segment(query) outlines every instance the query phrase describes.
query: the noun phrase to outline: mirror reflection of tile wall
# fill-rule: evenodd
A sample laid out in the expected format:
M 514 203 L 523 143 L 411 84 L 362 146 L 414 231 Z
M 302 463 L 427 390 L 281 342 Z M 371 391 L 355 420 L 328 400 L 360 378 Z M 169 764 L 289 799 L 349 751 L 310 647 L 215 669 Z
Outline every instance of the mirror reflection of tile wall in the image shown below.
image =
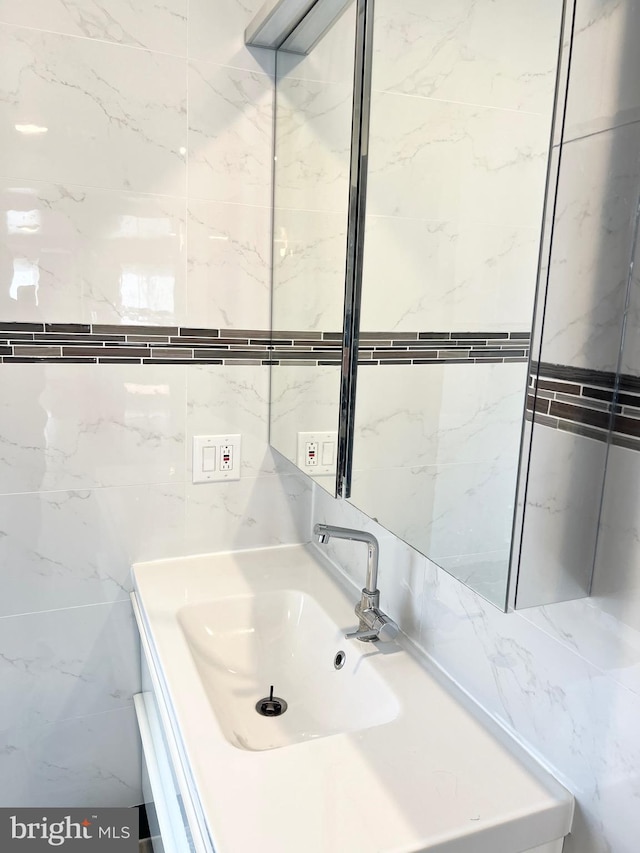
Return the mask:
M 352 503 L 501 607 L 505 602 L 527 366 L 563 5 L 561 0 L 476 2 L 465 0 L 376 0 L 370 157 Z
M 532 386 L 531 399 L 535 396 L 529 474 L 516 605 L 527 607 L 592 595 L 598 597 L 599 605 L 635 627 L 639 626 L 640 583 L 638 579 L 638 511 L 640 504 L 640 378 L 637 213 L 640 194 L 640 97 L 638 93 L 640 5 L 634 0 L 624 2 L 580 0 L 577 5 L 556 213 L 544 323 L 538 356 L 540 372 Z M 612 420 L 612 400 L 616 382 L 619 390 Z M 626 305 L 626 333 L 622 337 Z
M 281 52 L 277 54 L 277 101 L 275 143 L 274 237 L 272 322 L 274 345 L 271 390 L 271 445 L 294 463 L 301 464 L 298 452 L 298 433 L 335 433 L 337 439 L 340 402 L 341 350 L 344 298 L 355 40 L 356 7 L 354 3 L 306 58 Z M 320 455 L 318 467 L 302 469 L 330 492 L 335 493 L 336 453 L 328 466 Z

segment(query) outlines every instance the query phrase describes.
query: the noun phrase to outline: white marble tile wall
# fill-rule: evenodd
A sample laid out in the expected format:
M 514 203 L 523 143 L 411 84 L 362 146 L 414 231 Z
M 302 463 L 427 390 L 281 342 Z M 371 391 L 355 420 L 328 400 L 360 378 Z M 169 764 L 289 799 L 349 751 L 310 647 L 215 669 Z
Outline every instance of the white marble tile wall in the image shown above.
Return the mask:
M 356 5 L 352 3 L 308 57 L 278 54 L 276 102 L 272 329 L 313 332 L 342 331 L 343 321 L 350 168 L 356 13 Z M 289 460 L 297 461 L 298 432 L 338 431 L 341 366 L 317 366 L 283 363 L 272 370 L 271 444 Z M 335 475 L 320 475 L 321 483 L 335 492 Z
M 480 578 L 481 570 L 486 572 L 486 591 L 497 603 L 504 600 L 526 377 L 526 363 L 505 364 L 383 365 L 359 369 L 355 424 L 354 465 L 351 502 L 390 530 L 459 576 Z M 501 566 L 502 590 L 497 587 Z
M 511 226 L 532 227 L 539 225 L 543 198 L 547 148 L 551 116 L 547 114 L 545 122 L 536 114 L 492 109 L 385 92 L 374 92 L 372 107 L 367 212 L 371 214 L 451 222 L 471 228 L 475 222 L 490 220 L 497 228 L 505 221 Z
M 559 32 L 560 5 L 554 0 L 544 0 L 533 9 L 525 0 L 497 0 L 487 5 L 470 0 L 438 0 L 427 7 L 419 0 L 402 0 L 401 4 L 385 0 L 376 5 L 376 27 L 378 43 L 373 82 L 376 89 L 446 101 L 484 104 L 489 107 L 541 113 L 547 109 L 549 92 L 553 91 Z
M 137 560 L 299 541 L 308 513 L 309 484 L 294 474 L 281 459 L 277 464 L 267 446 L 268 376 L 267 367 L 159 367 L 132 365 L 4 365 L 0 377 L 3 399 L 13 401 L 3 414 L 0 440 L 3 471 L 0 480 L 0 552 L 4 590 L 0 626 L 6 683 L 12 684 L 0 729 L 9 739 L 85 716 L 131 707 L 131 697 L 137 686 L 136 630 L 129 616 L 130 564 Z M 215 434 L 238 430 L 244 438 L 242 479 L 231 484 L 190 484 L 190 438 L 195 434 Z M 125 765 L 137 744 L 123 740 L 121 748 Z M 93 798 L 92 767 L 86 766 L 87 797 Z M 49 741 L 36 740 L 29 750 Z M 18 794 L 28 799 L 30 787 Z
M 640 120 L 640 98 L 636 83 L 640 69 L 636 38 L 640 22 L 640 3 L 636 0 L 577 0 L 574 43 L 571 59 L 571 80 L 567 105 L 565 138 L 573 139 Z
M 141 803 L 140 754 L 131 694 L 140 689 L 136 633 L 128 600 L 131 562 L 197 552 L 298 541 L 308 516 L 309 486 L 268 451 L 268 367 L 163 365 L 5 364 L 0 371 L 0 562 L 3 595 L 0 607 L 0 669 L 5 687 L 0 726 L 0 805 L 121 806 Z M 243 48 L 243 29 L 261 0 L 165 0 L 161 3 L 28 0 L 20 5 L 0 1 L 0 319 L 25 322 L 126 323 L 268 329 L 269 325 L 270 213 L 272 139 L 273 54 Z M 190 441 L 194 434 L 242 433 L 244 455 L 240 482 L 194 486 L 191 482 Z
M 308 57 L 283 54 L 278 55 L 275 142 L 276 163 L 274 197 L 273 328 L 325 331 L 338 331 L 342 328 L 349 192 L 356 6 L 352 4 Z
M 285 362 L 271 372 L 270 444 L 287 459 L 297 463 L 298 456 L 298 432 L 337 432 L 339 427 L 339 412 L 341 369 L 339 364 L 313 367 L 308 365 L 296 366 Z M 322 475 L 322 482 L 330 491 L 335 492 L 335 476 Z
M 635 230 L 635 214 L 640 194 L 640 121 L 569 141 L 563 146 L 542 342 L 542 361 L 608 371 L 616 371 L 620 345 L 621 326 Z
M 383 0 L 376 5 L 371 135 L 362 319 L 364 329 L 430 330 L 529 329 L 536 281 L 538 247 L 554 89 L 562 3 L 548 0 L 532 9 L 524 1 L 480 3 L 469 0 L 423 4 L 417 0 Z
M 354 465 L 355 470 L 394 467 L 413 467 L 434 464 L 460 464 L 511 459 L 518 453 L 526 377 L 526 363 L 488 364 L 381 365 L 376 367 L 364 367 L 359 371 L 356 407 Z
M 277 153 L 275 199 L 276 209 L 332 211 L 346 219 L 349 197 L 349 182 L 353 88 L 352 83 L 330 83 L 278 76 L 277 95 L 276 149 Z
M 187 20 L 187 0 L 168 0 L 149 9 L 139 0 L 108 5 L 90 0 L 78 2 L 31 0 L 25 4 L 0 4 L 1 105 L 0 158 L 1 201 L 0 262 L 3 274 L 0 299 L 3 318 L 51 322 L 142 323 L 268 328 L 270 257 L 268 225 L 270 219 L 273 52 L 244 49 L 242 32 L 257 3 L 228 0 L 192 2 Z
M 347 239 L 345 215 L 331 211 L 290 209 L 279 209 L 275 215 L 273 299 L 273 321 L 275 330 L 341 331 L 343 322 L 346 248 Z
M 366 245 L 363 287 L 363 328 L 370 330 L 445 331 L 530 331 L 535 289 L 540 227 L 503 223 L 497 228 L 493 222 L 469 220 L 463 227 L 457 222 L 383 215 L 368 215 L 366 223 Z
M 485 462 L 354 471 L 351 503 L 439 564 L 444 561 L 454 575 L 460 565 L 466 578 L 472 569 L 479 581 L 480 565 L 491 562 L 495 570 L 498 552 L 502 566 L 502 586 L 493 601 L 500 606 L 504 606 L 517 473 L 516 459 L 506 462 Z M 485 580 L 493 588 L 496 578 L 493 570 Z
M 0 312 L 3 319 L 40 322 L 149 323 L 169 325 L 187 316 L 186 267 L 186 225 L 183 199 L 118 190 L 108 190 L 4 177 L 2 181 L 1 202 L 3 216 L 1 254 L 4 283 L 0 291 Z
M 165 53 L 185 56 L 187 48 L 187 14 L 188 0 L 167 0 L 156 5 L 152 15 L 141 5 L 120 0 L 108 3 L 97 0 L 77 0 L 73 3 L 66 0 L 56 0 L 44 3 L 39 0 L 23 0 L 18 4 L 5 0 L 0 1 L 0 21 L 25 27 L 137 47 Z
M 381 539 L 380 587 L 382 608 L 397 620 L 407 635 L 572 791 L 578 801 L 572 834 L 565 841 L 564 853 L 636 853 L 640 822 L 637 804 L 640 793 L 640 754 L 638 673 L 640 669 L 640 627 L 637 621 L 637 606 L 637 550 L 608 591 L 587 599 L 504 614 L 347 503 L 336 501 L 315 487 L 313 520 L 368 529 Z M 354 584 L 354 602 L 362 583 L 364 564 L 361 552 L 351 544 L 332 540 L 328 547 L 331 556 Z M 627 600 L 631 584 L 635 584 L 635 607 Z M 629 477 L 630 497 L 638 496 Z M 631 530 L 627 543 L 635 541 Z
M 638 286 L 636 278 L 630 278 L 637 227 L 636 217 L 640 195 L 640 117 L 637 87 L 635 34 L 640 16 L 640 4 L 634 0 L 577 0 L 571 65 L 568 86 L 564 143 L 559 147 L 560 170 L 540 359 L 545 362 L 616 372 L 619 362 L 625 305 L 629 299 L 625 343 L 620 364 L 623 372 L 637 374 Z M 606 447 L 592 440 L 534 425 L 530 477 L 519 599 L 525 605 L 587 593 L 592 575 L 603 483 L 616 495 L 625 482 L 622 471 L 613 464 L 623 451 L 616 447 L 610 448 L 611 472 L 605 481 Z M 608 513 L 615 499 L 607 496 L 603 505 L 603 524 L 596 583 L 606 583 L 602 553 L 616 555 L 614 542 L 628 541 L 629 520 L 620 515 L 620 530 Z M 625 569 L 612 567 L 612 578 Z M 626 565 L 625 560 L 615 558 L 616 567 Z
M 640 22 L 639 0 L 577 0 L 557 207 L 543 338 L 542 360 L 600 370 L 615 370 L 620 346 L 621 321 L 634 238 L 634 217 L 640 195 L 640 168 L 637 161 L 640 148 L 640 98 L 637 85 L 638 56 L 636 36 Z
M 636 242 L 633 260 L 633 267 L 629 281 L 629 288 L 626 309 L 626 319 L 620 365 L 621 373 L 640 376 L 640 242 L 635 234 Z M 640 222 L 636 219 L 636 228 L 640 228 Z

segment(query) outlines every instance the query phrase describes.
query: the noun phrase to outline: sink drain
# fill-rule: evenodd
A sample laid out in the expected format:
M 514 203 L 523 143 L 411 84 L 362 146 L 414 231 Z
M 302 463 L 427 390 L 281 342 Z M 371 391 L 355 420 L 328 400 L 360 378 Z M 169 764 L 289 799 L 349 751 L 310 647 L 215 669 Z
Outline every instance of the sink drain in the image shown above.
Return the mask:
M 336 653 L 334 660 L 334 668 L 339 671 L 344 665 L 346 658 L 346 653 L 341 650 Z
M 270 688 L 270 693 L 269 697 L 264 698 L 258 701 L 255 707 L 257 712 L 261 715 L 267 717 L 276 717 L 285 713 L 288 706 L 286 701 L 273 695 L 274 689 L 273 684 Z

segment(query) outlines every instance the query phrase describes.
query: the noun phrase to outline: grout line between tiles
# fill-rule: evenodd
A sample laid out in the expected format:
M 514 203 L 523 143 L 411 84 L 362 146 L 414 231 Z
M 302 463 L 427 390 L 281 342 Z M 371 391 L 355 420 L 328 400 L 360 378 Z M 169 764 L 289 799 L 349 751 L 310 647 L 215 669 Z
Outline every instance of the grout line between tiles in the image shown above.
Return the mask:
M 72 610 L 78 610 L 86 608 L 106 607 L 111 608 L 117 605 L 124 604 L 132 605 L 129 596 L 130 592 L 126 591 L 125 597 L 109 600 L 111 601 L 94 602 L 77 605 L 73 605 L 32 611 L 26 611 L 14 614 L 10 614 L 0 615 L 0 624 L 4 620 L 8 620 L 37 615 Z
M 534 628 L 542 633 L 570 653 L 574 655 L 583 661 L 590 667 L 606 678 L 614 682 L 621 688 L 632 695 L 640 703 L 640 694 L 629 687 L 620 681 L 609 671 L 604 669 L 589 659 L 576 648 L 563 640 L 546 628 L 527 617 L 525 610 L 517 610 L 511 615 L 516 615 L 521 618 Z M 544 604 L 542 607 L 549 606 Z
M 189 18 L 187 12 L 186 23 L 187 34 L 186 41 L 188 50 L 184 53 L 175 53 L 141 45 L 130 44 L 125 42 L 120 42 L 108 39 L 42 28 L 0 20 L 0 28 L 19 30 L 41 34 L 105 45 L 117 48 L 123 48 L 139 52 L 162 56 L 182 61 L 187 64 L 202 63 L 245 73 L 273 79 L 273 74 L 262 70 L 258 67 L 248 68 L 243 66 L 213 61 L 203 57 L 195 57 L 189 56 Z

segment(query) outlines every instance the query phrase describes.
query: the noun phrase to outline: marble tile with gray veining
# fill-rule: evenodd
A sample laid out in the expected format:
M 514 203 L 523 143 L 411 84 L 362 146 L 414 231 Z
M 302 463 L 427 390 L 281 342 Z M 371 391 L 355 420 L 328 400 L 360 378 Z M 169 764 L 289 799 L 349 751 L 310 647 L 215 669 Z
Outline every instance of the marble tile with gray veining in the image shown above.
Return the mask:
M 516 479 L 516 463 L 481 462 L 446 465 L 432 465 L 412 468 L 358 469 L 354 470 L 350 502 L 425 555 L 436 562 L 442 557 L 508 549 L 510 540 Z
M 263 4 L 263 0 L 225 0 L 221 3 L 210 0 L 189 0 L 189 56 L 193 59 L 204 60 L 243 69 L 273 74 L 275 63 L 275 52 L 271 50 L 251 47 L 247 47 L 244 42 L 244 32 L 254 15 Z
M 182 325 L 186 319 L 186 229 L 184 200 L 122 192 L 103 191 L 76 186 L 3 179 L 0 200 L 4 221 L 0 242 L 6 276 L 0 288 L 0 315 L 3 319 L 35 322 Z
M 506 607 L 507 586 L 510 554 L 508 546 L 500 550 L 438 558 L 438 565 L 454 578 L 460 581 L 485 599 L 501 609 Z
M 273 117 L 272 113 L 273 83 L 265 74 L 194 61 L 189 65 L 189 151 L 188 182 L 190 198 L 208 199 L 215 201 L 271 207 L 271 189 Z
M 351 139 L 352 85 L 332 84 L 288 78 L 278 82 L 277 112 L 275 145 L 277 156 L 275 175 L 275 207 L 280 208 L 331 211 L 344 215 L 348 209 Z
M 491 223 L 497 227 L 539 227 L 545 186 L 550 120 L 542 116 L 410 97 L 404 95 L 375 92 L 372 97 L 371 142 L 369 155 L 368 214 L 464 222 L 466 230 L 478 222 Z
M 252 366 L 237 365 L 225 366 L 214 366 L 198 365 L 190 368 L 187 377 L 187 447 L 191 446 L 192 436 L 200 435 L 242 434 L 242 457 L 241 476 L 251 478 L 275 473 L 273 461 L 268 451 L 268 422 L 265 415 L 269 407 L 269 367 L 260 365 Z M 204 484 L 202 492 L 210 492 L 228 484 Z M 192 461 L 190 457 L 187 461 L 187 478 L 190 478 Z
M 186 188 L 186 78 L 184 60 L 110 44 L 0 25 L 0 52 L 4 71 L 0 99 L 0 173 L 14 178 L 165 194 L 184 195 Z M 93 156 L 85 156 L 89 148 Z
M 522 616 L 540 629 L 572 649 L 625 688 L 640 696 L 640 631 L 636 622 L 635 627 L 626 624 L 620 619 L 621 613 L 614 615 L 607 611 L 607 596 L 596 593 L 593 597 L 579 600 L 562 602 L 522 611 Z M 611 601 L 616 595 L 619 599 L 623 588 L 621 584 L 616 591 L 611 590 L 608 597 Z M 630 604 L 637 609 L 638 601 L 637 596 Z M 625 594 L 632 592 L 628 583 L 625 588 Z
M 114 711 L 69 719 L 60 723 L 28 729 L 4 730 L 0 736 L 0 805 L 7 807 L 33 807 L 34 802 L 43 807 L 133 807 L 142 803 L 141 778 L 141 746 L 134 708 L 130 707 Z
M 36 0 L 21 0 L 17 3 L 10 0 L 0 0 L 0 22 L 106 41 L 181 55 L 186 55 L 188 0 L 156 0 L 152 4 L 139 0 Z
M 533 6 L 525 0 L 498 0 L 488 3 L 469 0 L 436 0 L 427 4 L 422 0 L 383 0 L 376 5 L 373 87 L 380 89 L 429 98 L 479 104 L 507 109 L 536 112 L 550 117 L 553 105 L 562 5 L 561 0 L 544 0 Z
M 91 364 L 13 364 L 3 366 L 0 376 L 0 494 L 58 489 L 85 489 L 98 486 L 183 482 L 185 466 L 185 367 L 178 365 L 105 365 L 99 368 Z
M 615 370 L 619 353 L 621 325 L 633 239 L 633 218 L 640 189 L 640 172 L 638 166 L 638 152 L 640 148 L 640 124 L 619 128 L 569 143 L 564 147 L 558 194 L 541 357 L 543 361 L 601 370 Z
M 526 364 L 506 364 L 428 365 L 390 365 L 359 371 L 355 416 L 354 469 L 360 471 L 392 467 L 415 467 L 434 464 L 468 463 L 498 460 L 516 462 L 518 458 L 525 390 L 527 382 Z
M 3 592 L 0 608 L 1 616 L 122 600 L 126 600 L 131 589 L 130 566 L 134 561 L 181 555 L 185 551 L 184 534 L 184 487 L 180 485 L 154 485 L 66 492 L 62 491 L 6 495 L 0 497 L 0 558 Z
M 291 469 L 289 473 L 282 473 L 278 476 L 267 476 L 226 483 L 222 491 L 216 483 L 187 485 L 186 536 L 187 546 L 192 553 L 216 552 L 278 545 L 305 541 L 308 536 L 308 522 L 310 511 L 311 483 Z
M 637 82 L 640 72 L 640 58 L 637 47 L 640 24 L 640 4 L 635 0 L 580 0 L 576 6 L 575 32 L 571 60 L 571 72 L 565 122 L 565 139 L 572 139 L 640 119 L 640 99 Z
M 5 731 L 21 727 L 30 728 L 88 714 L 94 714 L 130 706 L 133 695 L 139 688 L 138 637 L 130 601 L 119 602 L 0 618 L 0 671 L 3 687 L 12 702 L 3 704 L 0 714 L 0 730 Z
M 398 331 L 437 330 L 526 330 L 530 329 L 536 284 L 540 229 L 511 227 L 506 223 L 426 220 L 369 215 L 366 226 L 361 328 L 370 330 L 389 329 Z M 393 299 L 389 298 L 389 283 L 393 281 Z
M 199 328 L 234 328 L 266 330 L 270 327 L 270 262 L 271 254 L 270 235 L 271 209 L 202 201 L 191 199 L 188 210 L 188 325 Z
M 636 770 L 640 755 L 640 742 L 634 721 L 640 711 L 638 698 L 605 675 L 564 643 L 559 642 L 518 614 L 503 615 L 434 567 L 427 572 L 421 644 L 451 676 L 540 759 L 552 767 L 557 777 L 576 795 L 578 801 L 572 831 L 565 844 L 572 853 L 633 853 L 640 822 L 634 805 L 640 792 Z
M 339 364 L 326 366 L 296 366 L 285 362 L 272 369 L 271 382 L 270 443 L 284 457 L 295 463 L 297 459 L 297 436 L 299 432 L 329 431 L 338 431 L 341 369 Z
M 347 214 L 342 213 L 276 209 L 274 215 L 273 299 L 272 312 L 273 328 L 315 331 L 333 331 L 342 329 L 344 303 Z

